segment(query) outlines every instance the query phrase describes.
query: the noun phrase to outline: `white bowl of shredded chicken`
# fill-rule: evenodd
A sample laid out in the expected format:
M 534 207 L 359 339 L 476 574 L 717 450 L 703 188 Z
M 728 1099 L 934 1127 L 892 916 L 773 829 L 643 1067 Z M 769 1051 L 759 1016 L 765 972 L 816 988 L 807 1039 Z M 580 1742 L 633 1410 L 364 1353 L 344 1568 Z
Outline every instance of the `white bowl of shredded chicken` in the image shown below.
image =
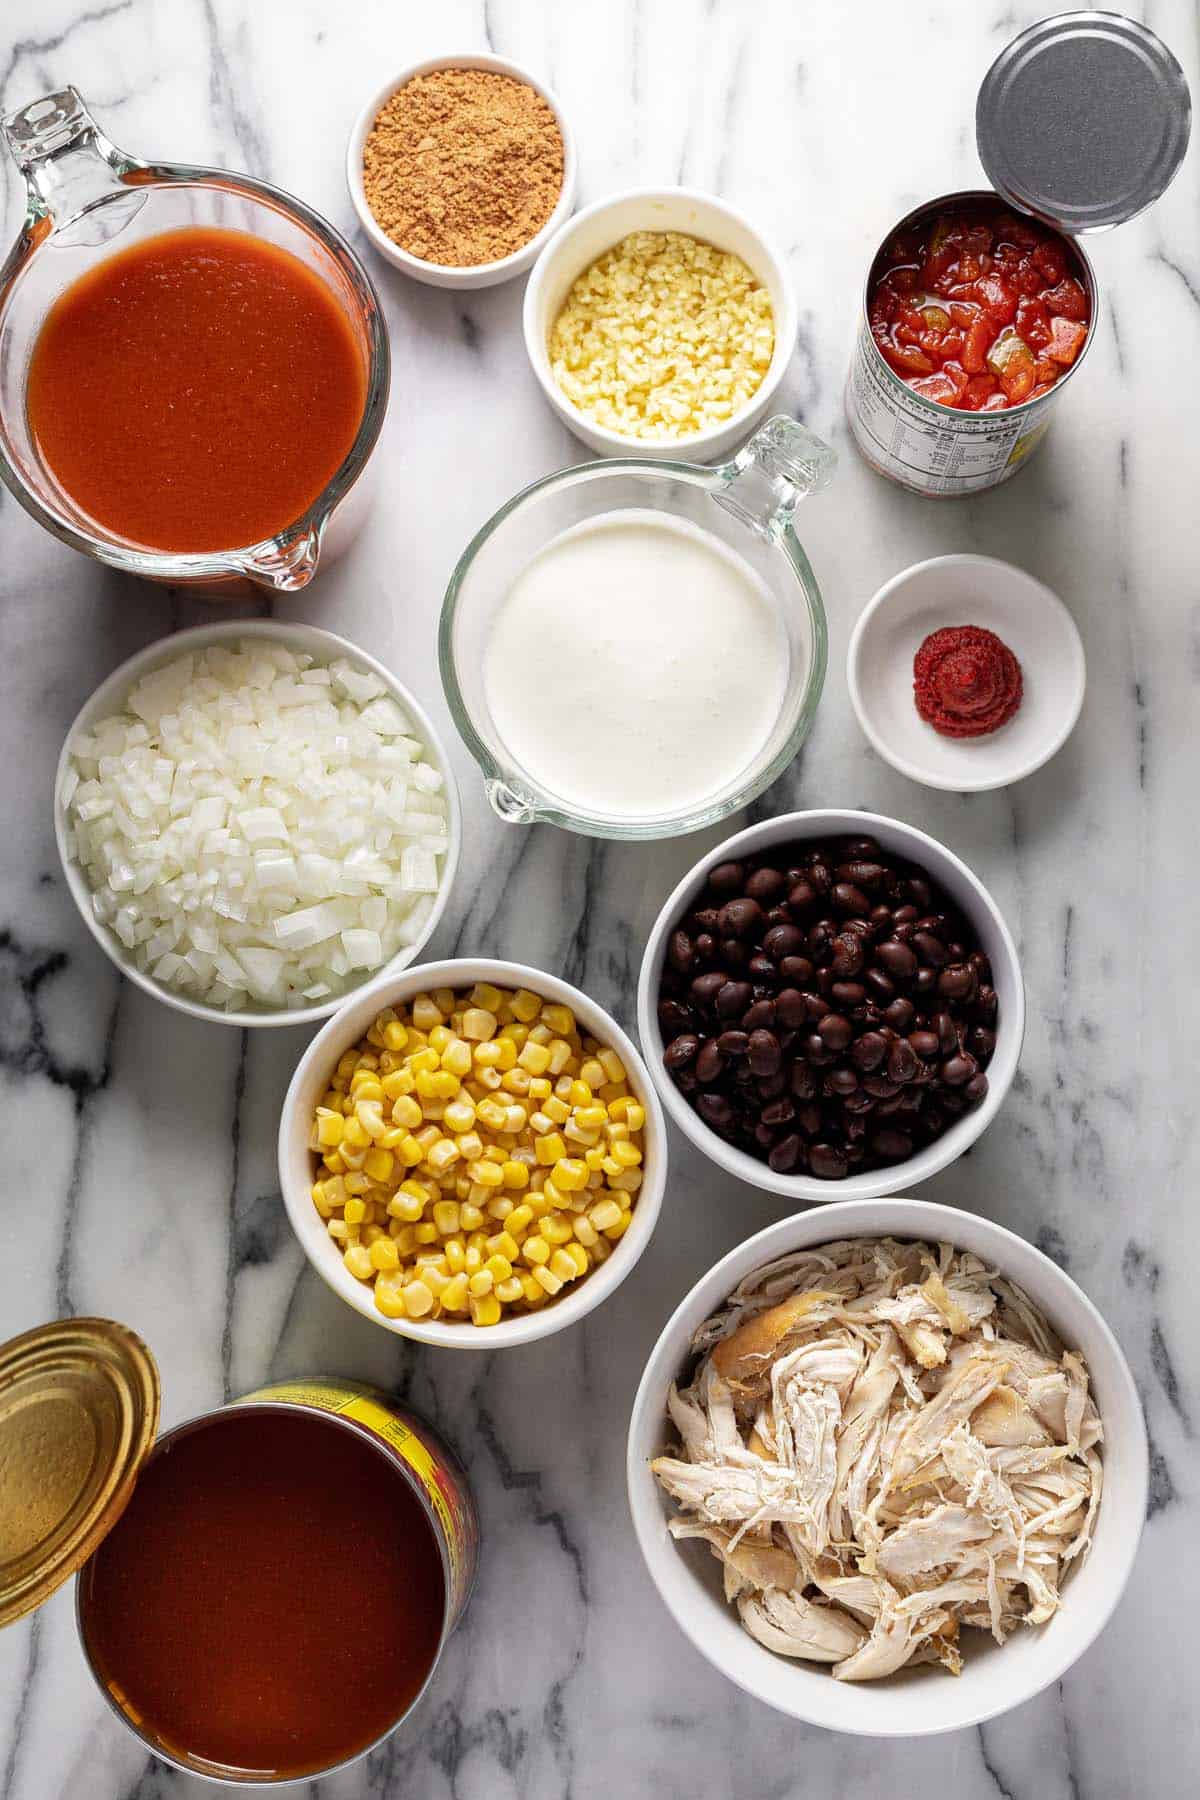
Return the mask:
M 634 1401 L 626 1467 L 634 1526 L 648 1568 L 669 1610 L 699 1651 L 738 1686 L 788 1715 L 844 1732 L 911 1737 L 970 1726 L 1023 1702 L 1063 1675 L 1111 1616 L 1133 1566 L 1149 1489 L 1147 1440 L 1137 1390 L 1116 1339 L 1081 1289 L 1041 1252 L 990 1220 L 912 1198 L 849 1201 L 776 1223 L 723 1258 L 685 1298 L 658 1339 Z

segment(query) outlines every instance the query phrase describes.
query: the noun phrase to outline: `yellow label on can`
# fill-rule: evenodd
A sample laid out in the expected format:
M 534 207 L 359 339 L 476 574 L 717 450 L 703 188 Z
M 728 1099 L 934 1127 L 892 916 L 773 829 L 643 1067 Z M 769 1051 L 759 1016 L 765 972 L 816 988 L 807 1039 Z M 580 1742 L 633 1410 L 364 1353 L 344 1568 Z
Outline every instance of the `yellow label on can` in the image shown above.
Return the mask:
M 388 1395 L 363 1384 L 331 1378 L 323 1380 L 293 1380 L 272 1384 L 240 1397 L 238 1403 L 276 1401 L 315 1408 L 353 1420 L 384 1441 L 405 1463 L 416 1478 L 441 1527 L 450 1569 L 449 1613 L 452 1626 L 463 1609 L 473 1581 L 477 1551 L 478 1533 L 473 1504 L 459 1469 L 454 1467 L 431 1432 L 429 1443 L 420 1433 L 421 1421 L 410 1422 Z

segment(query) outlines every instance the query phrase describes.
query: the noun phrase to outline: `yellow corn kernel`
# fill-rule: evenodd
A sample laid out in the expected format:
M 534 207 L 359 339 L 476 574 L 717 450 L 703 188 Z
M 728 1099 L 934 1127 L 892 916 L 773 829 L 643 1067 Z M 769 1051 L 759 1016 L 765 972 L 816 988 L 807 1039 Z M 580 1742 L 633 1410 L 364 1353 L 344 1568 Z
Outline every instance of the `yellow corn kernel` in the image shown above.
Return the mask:
M 473 1163 L 478 1160 L 484 1151 L 485 1147 L 482 1139 L 477 1131 L 471 1130 L 458 1135 L 456 1140 L 460 1154 L 467 1164 Z
M 385 1234 L 374 1239 L 370 1245 L 370 1258 L 373 1269 L 379 1272 L 388 1271 L 398 1268 L 400 1259 L 394 1241 Z
M 535 1148 L 538 1163 L 548 1167 L 566 1157 L 566 1146 L 558 1131 L 550 1130 L 538 1138 Z
M 535 1279 L 548 1295 L 552 1296 L 558 1293 L 564 1284 L 562 1278 L 556 1274 L 547 1265 L 541 1265 L 534 1269 L 533 1273 Z
M 560 1038 L 553 1038 L 548 1046 L 550 1057 L 548 1073 L 569 1081 L 569 1076 L 563 1071 L 569 1071 L 574 1060 L 570 1045 Z
M 369 1151 L 364 1162 L 364 1172 L 372 1181 L 380 1183 L 386 1182 L 391 1176 L 394 1164 L 394 1157 L 390 1150 L 377 1147 Z
M 545 1291 L 535 1279 L 532 1272 L 521 1276 L 522 1293 L 526 1304 L 533 1308 L 539 1307 L 545 1302 L 547 1295 Z
M 441 1053 L 441 1066 L 461 1080 L 469 1074 L 472 1066 L 472 1054 L 470 1044 L 460 1037 L 455 1036 L 451 1038 Z
M 428 1033 L 434 1026 L 444 1022 L 444 1017 L 431 996 L 427 994 L 417 994 L 411 1005 L 412 1024 L 419 1030 Z
M 371 1143 L 370 1135 L 356 1114 L 346 1119 L 343 1134 L 343 1144 L 355 1149 L 366 1149 Z
M 641 1168 L 634 1167 L 623 1170 L 621 1174 L 610 1178 L 609 1187 L 624 1194 L 633 1194 L 639 1190 L 643 1180 L 643 1173 Z
M 469 1097 L 460 1094 L 447 1106 L 443 1115 L 443 1121 L 447 1128 L 457 1136 L 470 1130 L 476 1120 L 476 1107 Z
M 417 1248 L 415 1225 L 396 1222 L 394 1240 L 396 1244 L 398 1253 L 401 1257 L 410 1256 Z
M 498 1301 L 505 1305 L 510 1305 L 520 1301 L 523 1296 L 522 1280 L 515 1273 L 506 1280 L 497 1283 L 494 1292 Z
M 604 1106 L 592 1103 L 579 1106 L 574 1110 L 573 1121 L 581 1130 L 591 1133 L 597 1133 L 602 1130 L 607 1121 L 607 1112 Z
M 545 1237 L 539 1234 L 530 1236 L 525 1239 L 521 1248 L 521 1254 L 526 1261 L 533 1265 L 547 1263 L 550 1253 L 550 1246 Z M 619 1218 L 619 1208 L 616 1214 Z
M 374 1302 L 377 1309 L 385 1316 L 391 1318 L 405 1317 L 406 1310 L 403 1295 L 403 1275 L 396 1273 L 382 1276 L 374 1283 Z
M 576 1279 L 579 1272 L 576 1267 L 574 1260 L 565 1246 L 553 1251 L 548 1267 L 561 1283 L 567 1283 Z
M 318 1107 L 316 1114 L 317 1127 L 316 1129 L 317 1147 L 334 1147 L 341 1142 L 344 1131 L 344 1119 L 341 1113 Z
M 494 1285 L 494 1276 L 485 1268 L 479 1270 L 469 1278 L 468 1283 L 469 1292 L 472 1296 L 481 1297 L 491 1292 Z
M 480 1229 L 484 1224 L 485 1216 L 479 1205 L 474 1201 L 468 1201 L 461 1204 L 460 1209 L 460 1225 L 462 1230 L 469 1232 L 474 1232 Z
M 544 1115 L 558 1125 L 564 1125 L 570 1119 L 570 1109 L 566 1102 L 552 1095 L 543 1104 L 541 1109 Z
M 366 1206 L 364 1201 L 357 1197 L 350 1197 L 345 1202 L 344 1217 L 346 1224 L 359 1224 L 364 1220 L 366 1213 Z
M 477 1076 L 480 1088 L 485 1093 L 490 1093 L 500 1089 L 503 1077 L 498 1067 L 487 1065 L 479 1068 L 477 1072 Z
M 585 1163 L 580 1160 L 565 1157 L 554 1165 L 553 1176 L 554 1184 L 562 1192 L 574 1192 L 586 1188 L 588 1171 Z
M 345 1266 L 351 1275 L 360 1280 L 368 1280 L 374 1271 L 372 1265 L 369 1251 L 359 1243 L 351 1246 L 344 1252 L 343 1260 Z
M 530 1039 L 525 1043 L 517 1059 L 517 1064 L 532 1076 L 542 1077 L 550 1063 L 550 1052 L 545 1046 Z
M 489 1160 L 480 1160 L 470 1164 L 468 1172 L 472 1180 L 488 1189 L 498 1188 L 503 1185 L 504 1177 L 503 1166 Z
M 540 1105 L 552 1092 L 551 1082 L 544 1076 L 539 1075 L 531 1077 L 529 1089 L 529 1096 L 531 1100 Z
M 510 1004 L 513 1016 L 524 1024 L 532 1024 L 538 1017 L 542 1008 L 542 1003 L 539 997 L 528 989 L 519 989 L 512 997 Z
M 435 1300 L 439 1299 L 452 1278 L 440 1265 L 422 1260 L 420 1277 L 430 1290 Z
M 411 1095 L 414 1083 L 413 1076 L 406 1066 L 388 1073 L 383 1080 L 382 1085 L 385 1097 L 393 1105 L 393 1116 L 395 1116 L 395 1102 L 399 1099 L 406 1098 Z
M 458 1202 L 444 1200 L 435 1203 L 432 1209 L 432 1219 L 442 1237 L 449 1238 L 458 1232 L 460 1225 L 460 1208 Z
M 316 1209 L 323 1220 L 327 1220 L 333 1216 L 333 1208 L 330 1202 L 326 1197 L 324 1185 L 316 1182 L 311 1189 L 311 1196 Z
M 494 1012 L 488 1009 L 479 1007 L 470 1007 L 463 1013 L 461 1030 L 464 1038 L 479 1045 L 494 1038 L 499 1022 Z M 479 1060 L 477 1051 L 474 1060 Z
M 494 1130 L 500 1131 L 504 1129 L 506 1117 L 506 1104 L 490 1094 L 480 1101 L 476 1109 L 476 1115 L 480 1124 Z
M 502 1175 L 504 1187 L 520 1191 L 528 1186 L 530 1174 L 529 1168 L 525 1164 L 509 1159 L 502 1166 Z
M 598 1236 L 596 1228 L 584 1214 L 573 1218 L 572 1224 L 574 1237 L 582 1245 L 589 1248 L 595 1244 Z
M 604 1198 L 591 1207 L 588 1214 L 589 1219 L 598 1232 L 606 1232 L 619 1221 L 621 1214 L 621 1206 L 613 1198 Z
M 618 1141 L 611 1146 L 611 1154 L 616 1161 L 623 1169 L 627 1169 L 639 1166 L 642 1161 L 642 1152 L 637 1146 L 630 1142 L 624 1141 Z
M 563 1245 L 573 1236 L 572 1223 L 562 1212 L 554 1211 L 541 1221 L 540 1234 L 551 1245 Z
M 575 1032 L 576 1022 L 573 1013 L 566 1004 L 552 1003 L 543 1007 L 541 1015 L 542 1021 L 554 1035 L 560 1038 L 567 1038 Z
M 468 1284 L 466 1274 L 457 1271 L 443 1289 L 439 1297 L 443 1309 L 449 1311 L 461 1311 L 466 1309 L 468 1302 Z
M 581 1242 L 573 1241 L 563 1247 L 556 1255 L 564 1255 L 573 1263 L 576 1278 L 582 1277 L 587 1271 L 590 1266 L 590 1260 L 587 1250 Z M 552 1266 L 554 1261 L 552 1257 Z
M 468 1276 L 477 1272 L 481 1269 L 483 1262 L 483 1255 L 481 1246 L 473 1243 L 468 1243 L 464 1253 L 464 1267 Z
M 466 1246 L 464 1240 L 460 1237 L 453 1237 L 444 1242 L 443 1249 L 447 1264 L 453 1275 L 462 1272 L 466 1269 Z
M 512 1276 L 512 1262 L 507 1257 L 497 1254 L 492 1254 L 486 1260 L 481 1273 L 486 1273 L 490 1275 L 494 1283 L 498 1284 Z
M 494 1014 L 498 1013 L 509 997 L 506 992 L 489 983 L 481 982 L 475 985 L 469 996 L 472 1006 L 485 1010 Z
M 350 1229 L 346 1225 L 343 1219 L 335 1217 L 329 1220 L 326 1227 L 328 1235 L 336 1241 L 346 1241 L 350 1235 Z
M 406 1313 L 413 1318 L 423 1317 L 431 1311 L 434 1303 L 434 1295 L 425 1281 L 420 1279 L 413 1279 L 402 1290 Z
M 395 1149 L 395 1153 L 402 1164 L 407 1168 L 417 1167 L 425 1158 L 425 1150 L 420 1141 L 410 1132 Z
M 425 1159 L 429 1167 L 437 1173 L 444 1173 L 460 1158 L 460 1152 L 458 1146 L 452 1139 L 440 1138 L 426 1153 Z
M 632 1216 L 630 1212 L 626 1211 L 621 1213 L 617 1221 L 605 1229 L 603 1236 L 611 1242 L 616 1242 L 627 1230 L 631 1222 Z
M 519 1253 L 519 1246 L 516 1240 L 509 1231 L 504 1230 L 488 1238 L 486 1246 L 491 1254 L 507 1259 L 511 1262 L 516 1260 Z
M 479 1297 L 472 1296 L 470 1300 L 470 1311 L 472 1322 L 476 1327 L 486 1327 L 499 1323 L 501 1316 L 501 1305 L 495 1294 L 489 1293 Z
M 491 1199 L 487 1202 L 486 1213 L 487 1217 L 496 1222 L 502 1227 L 509 1214 L 514 1210 L 515 1203 L 501 1192 L 499 1197 Z
M 519 1096 L 528 1095 L 531 1079 L 527 1071 L 519 1067 L 515 1067 L 502 1073 L 501 1080 L 501 1086 L 504 1091 Z

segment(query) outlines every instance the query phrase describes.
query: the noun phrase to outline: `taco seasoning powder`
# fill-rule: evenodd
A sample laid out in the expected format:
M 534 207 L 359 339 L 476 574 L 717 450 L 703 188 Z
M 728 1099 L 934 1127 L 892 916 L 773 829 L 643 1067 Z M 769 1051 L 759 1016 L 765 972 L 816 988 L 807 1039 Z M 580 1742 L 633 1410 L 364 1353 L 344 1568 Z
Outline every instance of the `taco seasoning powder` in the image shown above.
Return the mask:
M 383 232 L 410 255 L 445 266 L 468 267 L 499 260 L 519 251 L 547 222 L 561 194 L 564 174 L 564 142 L 552 109 L 528 83 L 492 70 L 449 67 L 413 78 L 388 99 L 375 119 L 363 150 L 363 185 L 367 204 Z

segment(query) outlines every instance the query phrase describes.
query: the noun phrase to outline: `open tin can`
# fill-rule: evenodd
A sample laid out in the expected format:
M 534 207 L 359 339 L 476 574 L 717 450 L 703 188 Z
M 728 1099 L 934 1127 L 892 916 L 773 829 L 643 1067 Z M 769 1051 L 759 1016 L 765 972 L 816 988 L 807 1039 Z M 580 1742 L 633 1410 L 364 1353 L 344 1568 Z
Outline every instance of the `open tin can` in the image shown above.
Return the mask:
M 230 1787 L 263 1787 L 326 1775 L 366 1756 L 399 1726 L 419 1701 L 470 1598 L 478 1556 L 478 1518 L 462 1468 L 433 1429 L 377 1389 L 337 1377 L 279 1382 L 187 1421 L 156 1439 L 160 1387 L 153 1357 L 136 1334 L 111 1320 L 77 1319 L 41 1327 L 0 1347 L 0 1625 L 33 1611 L 77 1571 L 76 1617 L 86 1661 L 109 1705 L 148 1751 L 177 1769 Z M 254 1455 L 268 1455 L 273 1433 L 304 1420 L 319 1441 L 318 1482 L 334 1483 L 346 1455 L 378 1463 L 379 1491 L 396 1498 L 395 1535 L 402 1540 L 415 1521 L 434 1558 L 425 1583 L 439 1611 L 428 1623 L 427 1644 L 400 1706 L 337 1755 L 329 1748 L 343 1725 L 345 1695 L 335 1690 L 336 1675 L 321 1671 L 337 1726 L 320 1740 L 328 1752 L 308 1757 L 300 1745 L 291 1761 L 278 1754 L 278 1731 L 270 1749 L 233 1760 L 161 1727 L 138 1685 L 136 1662 L 120 1667 L 103 1614 L 107 1594 L 119 1593 L 130 1635 L 150 1630 L 139 1580 L 139 1511 L 146 1484 L 184 1455 L 202 1453 L 207 1435 L 235 1427 L 246 1481 L 230 1488 L 227 1513 L 234 1518 L 245 1508 Z M 322 1541 L 320 1548 L 344 1583 L 347 1613 L 362 1606 L 351 1558 L 338 1543 Z M 298 1630 L 314 1600 L 297 1568 L 293 1598 Z M 399 1656 L 398 1643 L 379 1643 L 381 1664 Z M 217 1595 L 222 1571 L 218 1565 L 204 1575 Z M 221 1640 L 233 1664 L 240 1648 L 231 1635 Z M 249 1704 L 269 1708 L 270 1697 L 255 1693 Z M 187 1686 L 181 1669 L 171 1687 Z
M 996 190 L 954 193 L 918 206 L 889 231 L 870 263 L 846 394 L 847 421 L 862 455 L 877 472 L 918 494 L 937 498 L 986 491 L 1014 475 L 1042 440 L 1062 391 L 1074 375 L 1096 335 L 1100 299 L 1093 267 L 1077 241 L 1080 233 L 1113 227 L 1143 211 L 1170 183 L 1187 148 L 1191 105 L 1183 71 L 1169 50 L 1145 27 L 1116 13 L 1080 11 L 1056 15 L 1029 28 L 1009 45 L 990 67 L 977 97 L 976 132 L 980 159 Z M 886 361 L 869 323 L 870 305 L 892 241 L 940 216 L 1000 203 L 1052 230 L 1062 247 L 1067 269 L 1088 296 L 1087 335 L 1071 365 L 1044 391 L 996 411 L 970 410 L 926 396 Z

